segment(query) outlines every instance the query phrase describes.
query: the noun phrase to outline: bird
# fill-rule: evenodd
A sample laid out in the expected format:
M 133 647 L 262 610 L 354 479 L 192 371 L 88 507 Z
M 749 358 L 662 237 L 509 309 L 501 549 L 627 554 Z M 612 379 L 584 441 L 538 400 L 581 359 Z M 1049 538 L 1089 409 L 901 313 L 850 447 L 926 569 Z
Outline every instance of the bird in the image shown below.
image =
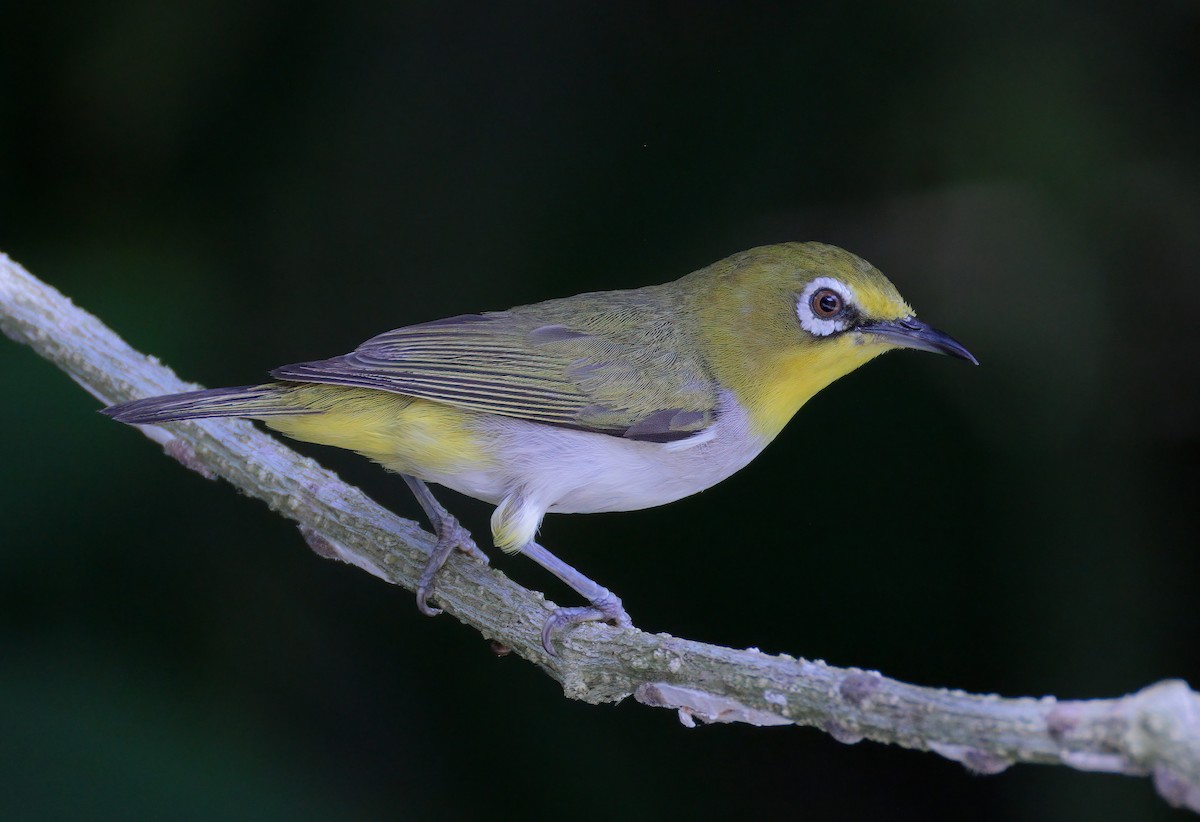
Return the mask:
M 347 355 L 277 367 L 265 383 L 144 398 L 108 407 L 101 412 L 123 423 L 146 425 L 215 417 L 252 418 L 293 439 L 354 450 L 403 477 L 429 520 L 438 540 L 416 584 L 417 607 L 428 616 L 441 612 L 429 603 L 439 569 L 455 549 L 486 559 L 469 533 L 433 495 L 430 482 L 495 505 L 490 524 L 495 547 L 527 556 L 575 590 L 588 604 L 554 609 L 542 625 L 541 644 L 552 657 L 559 632 L 586 621 L 632 626 L 622 600 L 535 541 L 545 514 L 627 511 L 663 505 L 707 489 L 743 468 L 767 446 L 806 402 L 827 385 L 891 349 L 912 349 L 949 355 L 979 364 L 957 340 L 919 320 L 889 279 L 862 258 L 837 247 L 815 242 L 792 242 L 749 248 L 668 283 L 631 289 L 585 293 L 502 310 L 454 316 L 394 329 L 369 339 Z

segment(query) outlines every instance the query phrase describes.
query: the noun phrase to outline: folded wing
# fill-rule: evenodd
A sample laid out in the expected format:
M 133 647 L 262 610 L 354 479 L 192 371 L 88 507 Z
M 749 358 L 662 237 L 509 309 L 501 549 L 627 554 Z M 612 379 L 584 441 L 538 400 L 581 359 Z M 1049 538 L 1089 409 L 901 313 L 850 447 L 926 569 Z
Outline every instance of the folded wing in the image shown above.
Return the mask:
M 367 341 L 350 354 L 330 359 L 285 366 L 271 372 L 278 379 L 371 388 L 441 402 L 471 410 L 646 441 L 667 442 L 689 437 L 713 423 L 717 402 L 716 387 L 698 356 L 689 356 L 678 325 L 660 312 L 619 302 L 587 312 L 553 310 L 554 303 L 544 304 L 539 312 L 526 309 L 459 316 L 390 331 Z

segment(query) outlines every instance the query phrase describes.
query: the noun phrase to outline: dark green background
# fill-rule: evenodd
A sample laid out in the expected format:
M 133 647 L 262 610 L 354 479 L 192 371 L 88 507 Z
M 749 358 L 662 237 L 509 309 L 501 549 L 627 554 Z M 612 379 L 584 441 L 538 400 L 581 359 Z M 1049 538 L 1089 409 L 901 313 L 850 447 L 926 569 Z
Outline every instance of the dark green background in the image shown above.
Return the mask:
M 1200 229 L 1200 8 L 1193 2 L 796 3 L 787 9 L 741 4 L 465 5 L 142 0 L 9 5 L 0 17 L 0 247 L 186 377 L 211 385 L 251 383 L 277 364 L 334 355 L 389 327 L 573 293 L 665 281 L 754 244 L 816 238 L 856 251 L 888 273 L 924 318 L 963 340 L 983 366 L 909 353 L 887 356 L 822 393 L 751 468 L 701 496 L 653 511 L 547 519 L 544 543 L 619 593 L 641 628 L 878 669 L 904 680 L 1014 695 L 1115 696 L 1169 676 L 1200 682 L 1198 514 Z M 563 700 L 553 682 L 516 658 L 494 659 L 483 640 L 448 618 L 420 618 L 409 594 L 310 553 L 292 526 L 227 487 L 182 470 L 135 432 L 98 416 L 95 402 L 31 352 L 0 340 L 0 431 L 0 814 L 7 818 L 352 819 L 531 815 L 604 820 L 734 815 L 845 819 L 1172 819 L 1147 781 L 1026 766 L 983 779 L 937 757 L 864 743 L 848 748 L 810 729 L 682 728 L 671 714 L 630 704 L 597 708 Z M 351 454 L 305 449 L 406 516 L 418 513 L 402 484 Z M 527 560 L 497 558 L 522 583 L 569 598 Z M 482 536 L 489 508 L 445 493 L 447 503 Z

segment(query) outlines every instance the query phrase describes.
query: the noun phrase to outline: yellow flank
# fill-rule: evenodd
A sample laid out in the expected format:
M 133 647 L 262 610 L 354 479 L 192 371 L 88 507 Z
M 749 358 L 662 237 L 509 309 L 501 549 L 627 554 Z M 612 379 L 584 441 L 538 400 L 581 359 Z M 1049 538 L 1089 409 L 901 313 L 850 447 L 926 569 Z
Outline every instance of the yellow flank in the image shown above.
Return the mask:
M 296 439 L 353 450 L 396 471 L 421 476 L 430 471 L 438 473 L 477 467 L 490 461 L 474 435 L 470 424 L 473 414 L 448 405 L 377 390 L 324 385 L 310 385 L 298 390 L 293 398 L 297 406 L 322 412 L 291 416 L 270 416 L 262 419 L 267 426 Z

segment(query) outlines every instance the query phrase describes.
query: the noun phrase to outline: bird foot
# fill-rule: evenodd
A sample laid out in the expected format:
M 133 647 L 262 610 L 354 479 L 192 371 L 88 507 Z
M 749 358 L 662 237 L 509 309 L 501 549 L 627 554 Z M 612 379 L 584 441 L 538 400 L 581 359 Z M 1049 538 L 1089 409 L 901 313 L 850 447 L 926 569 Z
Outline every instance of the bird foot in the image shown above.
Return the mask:
M 435 616 L 441 613 L 441 609 L 430 606 L 427 602 L 428 596 L 432 593 L 434 578 L 454 550 L 458 549 L 486 565 L 489 561 L 487 556 L 475 543 L 469 531 L 462 526 L 452 515 L 445 512 L 435 528 L 438 540 L 418 580 L 416 592 L 417 609 L 426 616 Z
M 623 606 L 621 599 L 604 588 L 602 593 L 591 601 L 589 606 L 558 608 L 544 622 L 541 634 L 541 642 L 547 653 L 554 657 L 559 656 L 553 645 L 553 641 L 557 633 L 564 629 L 581 623 L 595 621 L 607 622 L 619 628 L 632 627 L 632 620 Z

